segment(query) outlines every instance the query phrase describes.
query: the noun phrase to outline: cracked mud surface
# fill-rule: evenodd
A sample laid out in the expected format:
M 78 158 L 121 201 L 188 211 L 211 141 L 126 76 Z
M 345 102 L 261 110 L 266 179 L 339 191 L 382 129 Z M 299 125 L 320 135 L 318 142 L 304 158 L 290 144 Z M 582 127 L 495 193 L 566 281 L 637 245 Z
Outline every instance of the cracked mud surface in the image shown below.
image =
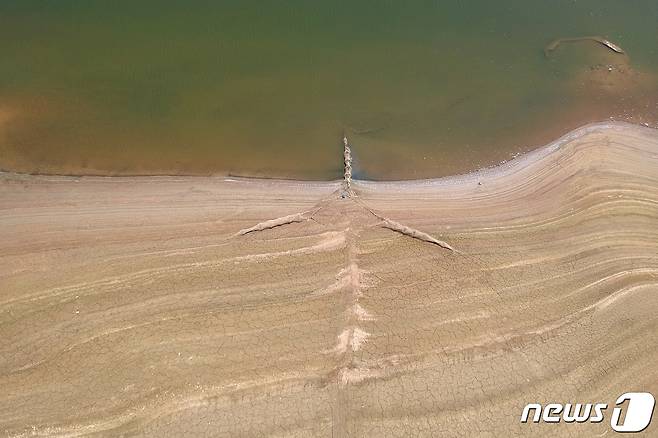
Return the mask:
M 415 183 L 351 183 L 356 198 L 340 199 L 340 183 L 308 183 L 207 178 L 98 178 L 34 177 L 4 174 L 0 178 L 0 432 L 9 436 L 470 436 L 580 436 L 606 433 L 609 423 L 573 425 L 520 424 L 519 418 L 524 405 L 531 402 L 612 402 L 621 393 L 634 390 L 658 393 L 658 191 L 658 133 L 624 124 L 589 128 L 557 148 L 546 148 L 498 169 L 450 179 Z M 387 229 L 369 209 L 393 222 L 450 245 L 455 251 Z M 653 423 L 646 434 L 657 433 Z

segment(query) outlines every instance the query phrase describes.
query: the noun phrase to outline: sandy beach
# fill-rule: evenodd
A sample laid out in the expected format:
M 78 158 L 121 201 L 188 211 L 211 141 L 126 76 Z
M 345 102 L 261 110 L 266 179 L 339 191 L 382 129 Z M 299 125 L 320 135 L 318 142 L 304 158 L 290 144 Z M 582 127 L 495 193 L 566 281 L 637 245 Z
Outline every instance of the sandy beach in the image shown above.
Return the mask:
M 12 437 L 45 436 L 330 436 L 337 437 L 455 436 L 471 437 L 600 435 L 610 431 L 609 420 L 596 424 L 523 424 L 518 420 L 526 403 L 604 402 L 613 406 L 618 395 L 631 391 L 658 392 L 658 164 L 658 131 L 626 123 L 586 125 L 553 143 L 493 168 L 449 178 L 401 182 L 352 182 L 356 197 L 341 199 L 341 182 L 306 182 L 215 177 L 61 177 L 0 173 L 0 433 Z M 658 433 L 658 425 L 652 423 L 646 436 Z

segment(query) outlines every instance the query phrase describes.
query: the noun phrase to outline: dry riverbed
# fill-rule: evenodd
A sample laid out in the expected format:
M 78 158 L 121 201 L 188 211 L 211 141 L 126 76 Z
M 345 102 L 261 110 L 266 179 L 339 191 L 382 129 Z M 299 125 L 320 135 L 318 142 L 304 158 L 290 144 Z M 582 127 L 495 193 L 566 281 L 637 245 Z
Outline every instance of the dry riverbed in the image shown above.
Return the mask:
M 545 436 L 606 433 L 610 423 L 572 425 L 520 424 L 522 407 L 531 402 L 613 402 L 627 391 L 658 391 L 658 221 L 658 131 L 624 124 L 587 125 L 547 146 L 499 167 L 458 177 L 399 183 L 351 182 L 356 197 L 341 199 L 339 182 L 318 183 L 195 177 L 56 177 L 1 174 L 0 183 L 0 432 L 9 436 L 489 436 Z

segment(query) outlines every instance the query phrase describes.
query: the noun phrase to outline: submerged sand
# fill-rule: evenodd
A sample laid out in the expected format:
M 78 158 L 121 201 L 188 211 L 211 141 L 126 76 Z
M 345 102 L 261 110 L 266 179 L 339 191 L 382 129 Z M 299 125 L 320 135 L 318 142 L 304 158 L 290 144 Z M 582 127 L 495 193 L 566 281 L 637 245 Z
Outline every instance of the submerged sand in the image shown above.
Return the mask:
M 612 405 L 619 394 L 630 391 L 658 392 L 658 142 L 658 131 L 624 124 L 599 124 L 581 128 L 556 142 L 497 168 L 457 177 L 401 183 L 352 182 L 357 198 L 340 199 L 340 182 L 317 183 L 194 177 L 80 178 L 4 175 L 0 176 L 0 431 L 9 436 L 489 436 L 571 436 L 610 433 L 609 419 L 599 424 L 520 424 L 522 407 L 531 402 L 603 402 Z M 391 230 L 385 219 L 449 244 L 453 250 Z

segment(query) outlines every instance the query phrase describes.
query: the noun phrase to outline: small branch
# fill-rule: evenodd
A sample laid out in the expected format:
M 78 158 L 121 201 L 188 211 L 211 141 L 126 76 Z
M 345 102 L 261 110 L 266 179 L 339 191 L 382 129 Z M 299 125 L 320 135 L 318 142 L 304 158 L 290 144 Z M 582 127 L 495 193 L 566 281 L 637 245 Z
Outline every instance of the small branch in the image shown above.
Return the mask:
M 553 51 L 562 43 L 570 43 L 574 42 L 587 41 L 587 40 L 596 42 L 604 46 L 617 53 L 621 54 L 625 54 L 625 52 L 621 47 L 614 43 L 600 36 L 583 36 L 585 37 L 565 38 L 560 38 L 552 41 L 544 47 L 544 55 L 548 58 Z

